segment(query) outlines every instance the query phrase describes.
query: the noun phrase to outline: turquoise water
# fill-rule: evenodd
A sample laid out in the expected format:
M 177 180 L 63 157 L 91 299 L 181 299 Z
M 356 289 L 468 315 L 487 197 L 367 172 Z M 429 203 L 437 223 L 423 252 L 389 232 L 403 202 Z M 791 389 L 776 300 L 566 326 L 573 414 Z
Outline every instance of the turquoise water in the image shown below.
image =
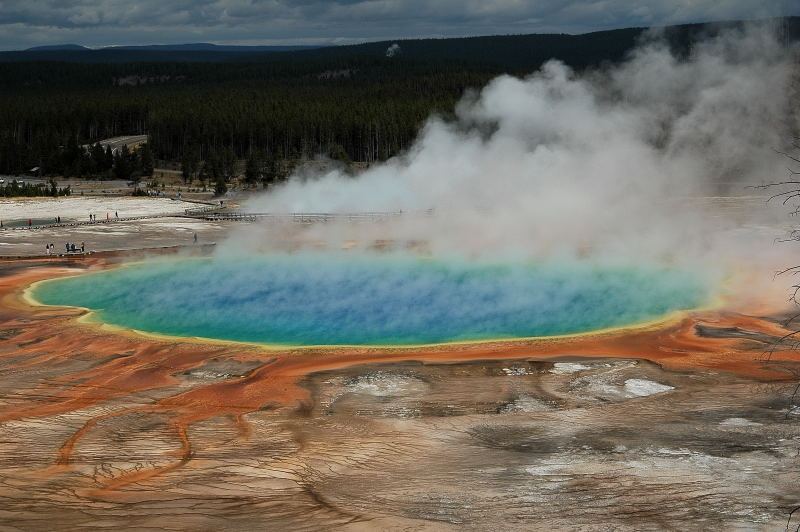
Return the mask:
M 335 254 L 300 254 L 228 259 L 151 261 L 105 272 L 41 283 L 32 294 L 40 303 L 91 308 L 106 323 L 163 334 L 288 345 L 339 345 L 412 344 L 568 334 L 635 323 L 703 304 L 709 298 L 705 282 L 685 272 L 661 269 L 602 268 L 580 263 L 527 264 L 523 263 L 500 264 L 426 260 L 406 257 Z

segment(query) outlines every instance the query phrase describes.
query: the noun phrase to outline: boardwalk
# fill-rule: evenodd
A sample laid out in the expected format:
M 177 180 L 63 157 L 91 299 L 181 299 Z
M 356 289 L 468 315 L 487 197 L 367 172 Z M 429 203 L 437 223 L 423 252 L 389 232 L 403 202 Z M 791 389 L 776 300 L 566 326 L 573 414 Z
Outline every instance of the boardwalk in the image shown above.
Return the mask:
M 105 224 L 116 222 L 120 222 L 164 218 L 183 218 L 204 219 L 211 213 L 224 208 L 217 204 L 202 204 L 201 206 L 189 208 L 182 211 L 153 214 L 148 214 L 136 216 L 124 216 L 120 217 L 112 216 L 104 218 L 99 218 L 95 220 L 71 220 L 58 223 L 36 224 L 7 227 L 3 227 L 2 230 L 18 231 L 21 230 L 36 230 L 54 228 L 63 228 Z
M 302 223 L 306 224 L 317 223 L 324 223 L 336 221 L 359 222 L 377 222 L 409 215 L 420 215 L 429 216 L 433 215 L 433 209 L 422 211 L 399 211 L 377 212 L 333 213 L 259 213 L 239 211 L 227 211 L 206 213 L 197 216 L 209 221 L 233 221 L 250 222 L 263 221 L 283 223 Z
M 102 218 L 93 221 L 85 220 L 75 220 L 59 223 L 42 224 L 27 226 L 4 227 L 4 230 L 16 231 L 68 227 L 73 227 L 162 218 L 188 218 L 206 221 L 220 222 L 224 221 L 247 222 L 254 222 L 259 221 L 281 223 L 298 223 L 307 224 L 343 221 L 355 223 L 378 222 L 409 215 L 416 216 L 429 216 L 433 215 L 433 210 L 415 211 L 366 212 L 352 213 L 260 213 L 241 211 L 227 211 L 223 206 L 215 204 L 210 204 L 187 209 L 182 212 L 152 214 L 137 216 Z

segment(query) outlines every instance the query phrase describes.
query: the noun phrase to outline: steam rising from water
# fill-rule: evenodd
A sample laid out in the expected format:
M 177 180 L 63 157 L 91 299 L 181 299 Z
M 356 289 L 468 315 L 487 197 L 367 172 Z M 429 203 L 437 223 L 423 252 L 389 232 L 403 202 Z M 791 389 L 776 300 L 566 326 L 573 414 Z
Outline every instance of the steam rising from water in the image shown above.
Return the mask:
M 750 218 L 744 223 L 723 209 L 718 193 L 745 193 L 745 185 L 775 180 L 783 174 L 784 162 L 776 153 L 796 126 L 789 107 L 790 54 L 763 31 L 734 32 L 697 46 L 688 59 L 678 60 L 657 39 L 641 47 L 622 66 L 580 75 L 554 60 L 524 80 L 503 76 L 461 101 L 454 122 L 432 117 L 409 152 L 354 177 L 337 170 L 310 178 L 298 177 L 247 204 L 250 210 L 280 212 L 435 211 L 433 216 L 408 215 L 373 224 L 328 223 L 309 226 L 246 225 L 219 247 L 217 259 L 198 266 L 154 266 L 108 273 L 101 284 L 82 278 L 42 286 L 44 300 L 59 304 L 77 304 L 97 309 L 112 322 L 159 332 L 281 343 L 422 343 L 448 340 L 559 334 L 623 324 L 706 302 L 734 265 L 768 262 L 776 224 Z M 418 257 L 305 256 L 259 256 L 252 251 L 270 250 L 285 240 L 323 242 L 329 251 L 345 244 L 372 246 L 376 240 L 427 250 L 437 262 L 435 268 Z M 741 297 L 743 288 L 762 290 L 752 279 L 735 287 Z M 487 259 L 504 266 L 485 269 Z M 765 266 L 761 280 L 771 278 Z
M 779 46 L 767 31 L 734 31 L 696 46 L 688 58 L 678 60 L 658 38 L 643 44 L 621 65 L 580 75 L 556 60 L 524 79 L 501 75 L 478 93 L 467 95 L 458 107 L 455 121 L 431 117 L 410 151 L 353 177 L 338 169 L 313 178 L 296 176 L 287 183 L 249 202 L 247 209 L 276 212 L 349 212 L 436 209 L 432 218 L 407 216 L 388 223 L 356 226 L 331 224 L 314 226 L 304 236 L 334 243 L 380 239 L 426 242 L 433 254 L 472 256 L 511 256 L 535 259 L 576 257 L 636 263 L 645 261 L 701 263 L 721 271 L 726 261 L 755 256 L 755 242 L 771 244 L 774 232 L 766 235 L 735 231 L 735 225 L 696 197 L 747 193 L 745 185 L 775 180 L 785 174 L 785 163 L 773 150 L 786 144 L 790 127 L 788 89 L 791 73 L 791 52 Z M 259 232 L 248 226 L 220 247 L 223 254 L 259 247 L 277 235 L 266 224 Z

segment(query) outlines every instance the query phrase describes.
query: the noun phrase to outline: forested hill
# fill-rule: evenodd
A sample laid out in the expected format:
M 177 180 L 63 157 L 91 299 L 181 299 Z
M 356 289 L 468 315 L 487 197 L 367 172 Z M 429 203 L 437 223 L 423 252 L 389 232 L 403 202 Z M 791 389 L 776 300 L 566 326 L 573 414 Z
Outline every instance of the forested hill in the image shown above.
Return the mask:
M 370 162 L 385 159 L 408 147 L 425 119 L 435 112 L 447 116 L 466 89 L 479 88 L 499 73 L 528 74 L 555 57 L 579 70 L 621 60 L 638 43 L 645 29 L 634 28 L 575 35 L 527 35 L 440 39 L 405 40 L 290 51 L 275 51 L 181 47 L 88 50 L 74 49 L 47 49 L 0 53 L 0 174 L 19 173 L 39 165 L 48 174 L 87 175 L 97 171 L 82 158 L 76 147 L 117 135 L 148 134 L 154 157 L 176 161 L 184 159 L 215 160 L 221 156 L 243 158 L 257 153 L 262 160 L 289 162 L 324 154 L 357 161 Z M 735 23 L 676 26 L 662 29 L 671 46 L 683 54 L 699 39 Z M 799 39 L 800 17 L 761 22 L 774 27 L 787 42 Z
M 432 39 L 394 40 L 342 46 L 314 47 L 303 49 L 238 46 L 208 46 L 203 48 L 191 45 L 116 47 L 93 49 L 72 46 L 35 48 L 23 51 L 0 52 L 0 62 L 136 63 L 151 62 L 207 62 L 216 63 L 247 62 L 277 62 L 334 61 L 385 57 L 387 49 L 395 43 L 399 46 L 402 54 L 413 60 L 455 61 L 488 64 L 510 68 L 528 67 L 553 57 L 580 64 L 588 64 L 619 57 L 632 47 L 645 28 L 630 28 L 577 35 L 561 34 L 541 34 Z M 704 27 L 701 25 L 685 26 L 687 31 L 694 27 Z
M 505 69 L 528 69 L 537 67 L 547 60 L 554 57 L 579 68 L 621 58 L 649 28 L 627 28 L 575 35 L 565 34 L 535 34 L 432 39 L 403 39 L 342 46 L 223 46 L 204 43 L 163 45 L 122 46 L 90 49 L 74 45 L 36 47 L 28 50 L 0 52 L 0 62 L 67 62 L 90 63 L 205 62 L 219 63 L 238 62 L 258 63 L 269 62 L 306 62 L 354 60 L 385 57 L 387 49 L 395 43 L 400 47 L 400 53 L 409 59 L 417 61 L 452 61 L 474 64 L 490 65 Z M 698 39 L 732 27 L 741 27 L 744 23 L 740 21 L 679 25 L 660 28 L 675 49 L 684 49 Z M 757 23 L 776 27 L 787 39 L 796 40 L 800 37 L 800 16 L 761 21 Z

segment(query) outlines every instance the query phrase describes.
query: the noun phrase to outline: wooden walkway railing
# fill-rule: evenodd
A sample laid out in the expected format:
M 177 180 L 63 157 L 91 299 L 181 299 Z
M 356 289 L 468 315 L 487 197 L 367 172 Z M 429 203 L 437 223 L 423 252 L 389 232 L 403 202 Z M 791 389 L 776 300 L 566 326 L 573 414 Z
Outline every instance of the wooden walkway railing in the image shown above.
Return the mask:
M 269 221 L 284 223 L 325 223 L 333 221 L 364 222 L 375 222 L 400 217 L 406 215 L 422 215 L 429 216 L 433 214 L 433 209 L 422 211 L 401 211 L 379 212 L 337 213 L 258 213 L 237 211 L 217 212 L 198 216 L 209 221 L 240 221 L 244 222 Z
M 116 217 L 91 221 L 73 221 L 58 223 L 43 224 L 27 226 L 4 227 L 3 230 L 33 230 L 53 228 L 86 226 L 118 222 L 164 218 L 189 218 L 210 221 L 236 221 L 245 222 L 268 221 L 282 223 L 300 223 L 304 224 L 325 223 L 334 221 L 363 222 L 376 222 L 408 215 L 420 215 L 429 216 L 433 215 L 433 210 L 415 211 L 368 212 L 352 213 L 254 213 L 239 211 L 232 211 L 220 212 L 224 207 L 217 205 L 205 205 L 205 206 L 186 209 L 181 213 L 164 213 L 138 216 Z
M 66 228 L 129 221 L 151 219 L 180 217 L 201 218 L 209 213 L 220 210 L 225 207 L 216 204 L 212 205 L 205 204 L 199 207 L 188 208 L 181 212 L 162 213 L 137 216 L 130 216 L 103 218 L 91 221 L 87 220 L 72 220 L 59 223 L 55 223 L 24 225 L 11 227 L 5 226 L 3 230 L 33 230 L 53 228 Z

